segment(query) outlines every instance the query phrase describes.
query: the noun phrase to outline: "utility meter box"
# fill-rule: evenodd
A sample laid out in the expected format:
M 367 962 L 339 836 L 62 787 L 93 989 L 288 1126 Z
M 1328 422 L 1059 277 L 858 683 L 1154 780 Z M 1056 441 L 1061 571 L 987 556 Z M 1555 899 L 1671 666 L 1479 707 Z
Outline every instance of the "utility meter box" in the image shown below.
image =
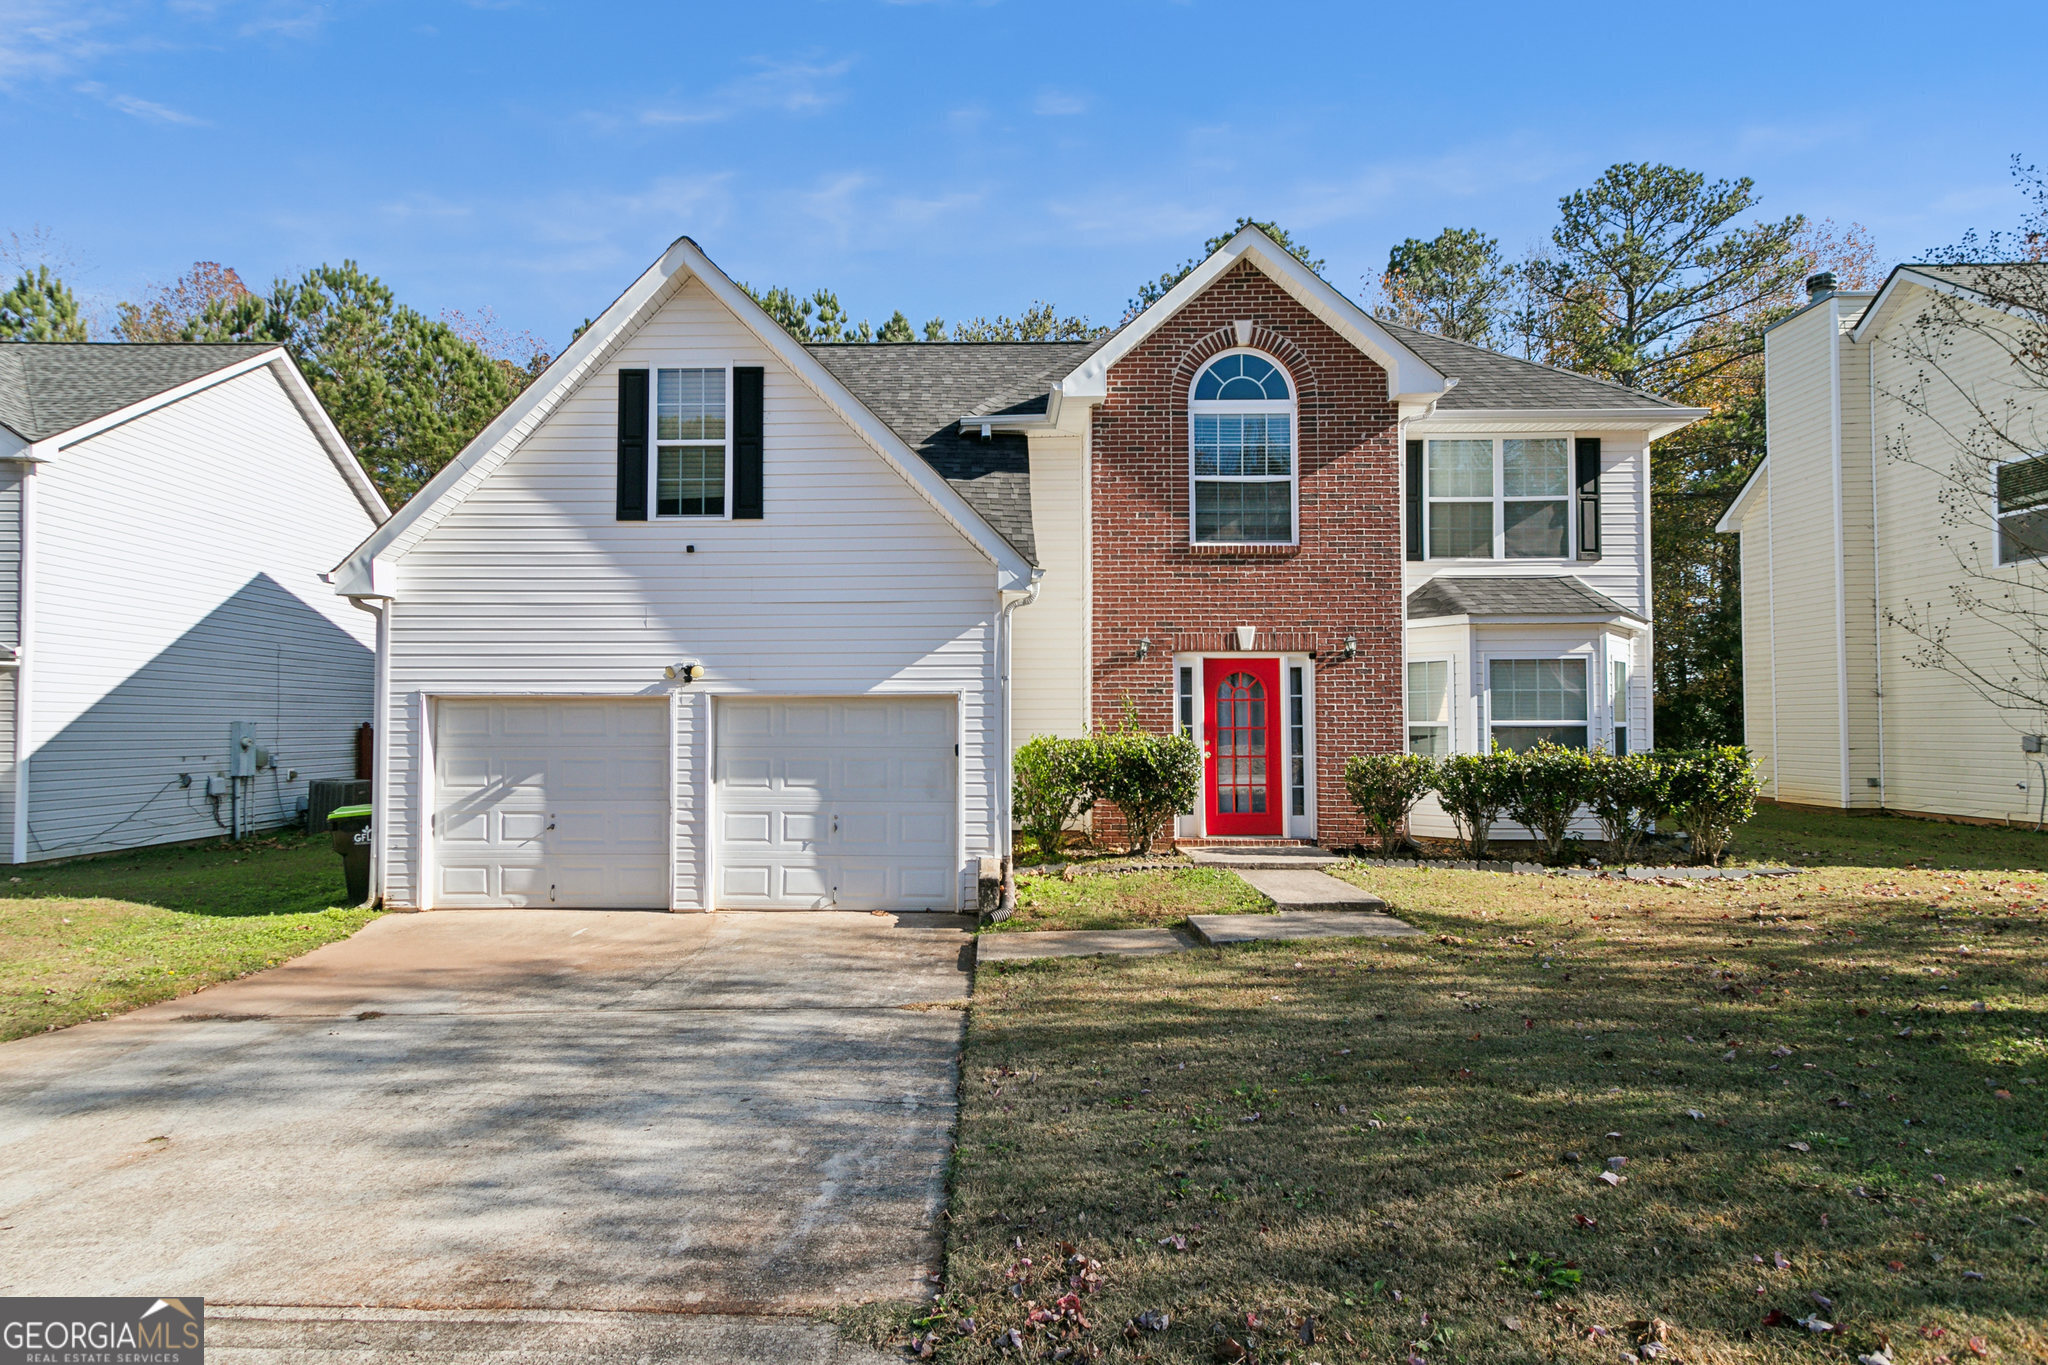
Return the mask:
M 228 775 L 235 778 L 254 778 L 257 765 L 256 724 L 248 721 L 229 722 L 229 752 L 227 765 Z

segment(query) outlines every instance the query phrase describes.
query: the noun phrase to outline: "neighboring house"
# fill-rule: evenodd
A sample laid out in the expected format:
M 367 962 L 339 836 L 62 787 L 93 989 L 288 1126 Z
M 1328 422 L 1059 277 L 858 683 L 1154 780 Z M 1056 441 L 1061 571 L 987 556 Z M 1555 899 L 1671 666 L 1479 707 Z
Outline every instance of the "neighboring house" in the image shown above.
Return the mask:
M 687 239 L 679 240 L 447 469 L 335 571 L 336 589 L 381 611 L 378 882 L 391 905 L 936 908 L 972 905 L 980 862 L 1008 851 L 1009 754 L 1022 738 L 1121 723 L 1188 730 L 1209 752 L 1203 795 L 1181 838 L 1358 840 L 1362 831 L 1341 786 L 1344 759 L 1371 750 L 1471 751 L 1488 743 L 1650 744 L 1647 446 L 1700 415 L 1641 394 L 1378 322 L 1254 229 L 1246 229 L 1126 327 L 1092 342 L 806 346 L 791 338 Z
M 1987 598 L 2009 588 L 2048 606 L 2036 550 L 2010 535 L 2010 513 L 2039 517 L 2042 459 L 2013 460 L 1973 494 L 1951 468 L 1984 461 L 1958 444 L 1992 411 L 2023 417 L 2043 396 L 2014 390 L 2012 356 L 1988 334 L 1961 328 L 1937 367 L 1918 356 L 1913 329 L 1936 294 L 1974 308 L 1973 267 L 1898 266 L 1878 291 L 1836 291 L 1830 275 L 1809 281 L 1809 304 L 1766 335 L 1767 453 L 1716 528 L 1741 535 L 1745 739 L 1764 775 L 1766 795 L 1787 804 L 1998 820 L 2035 819 L 2046 774 L 2021 739 L 2042 729 L 2042 717 L 1998 708 L 1952 672 L 1924 666 L 1922 644 L 1898 625 L 1903 616 L 1932 621 L 1959 658 L 1997 675 L 2012 664 L 2007 624 L 1958 606 L 1958 592 Z M 1929 407 L 1920 413 L 1900 398 L 1925 382 Z
M 15 863 L 217 835 L 291 821 L 310 777 L 354 777 L 355 731 L 371 717 L 373 619 L 334 597 L 320 574 L 387 516 L 382 502 L 287 354 L 261 345 L 0 343 L 0 744 L 0 830 Z M 230 751 L 232 724 L 250 741 L 239 763 Z

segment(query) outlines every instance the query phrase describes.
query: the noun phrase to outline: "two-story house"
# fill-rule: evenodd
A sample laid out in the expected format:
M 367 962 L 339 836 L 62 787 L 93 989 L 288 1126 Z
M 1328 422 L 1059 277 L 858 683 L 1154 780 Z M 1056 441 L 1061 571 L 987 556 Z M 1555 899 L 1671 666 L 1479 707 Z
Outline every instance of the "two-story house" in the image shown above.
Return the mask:
M 1193 733 L 1208 755 L 1203 790 L 1179 837 L 1357 842 L 1362 831 L 1341 785 L 1348 756 L 1409 746 L 1435 754 L 1536 741 L 1642 748 L 1649 744 L 1648 444 L 1699 415 L 1642 394 L 1379 322 L 1253 228 L 1244 230 L 1123 328 L 1090 342 L 804 346 L 788 336 L 686 238 L 677 242 L 490 428 L 334 575 L 338 589 L 382 613 L 380 885 L 392 903 L 947 908 L 972 901 L 979 860 L 1007 853 L 1009 756 L 1021 739 L 1123 722 Z
M 1832 274 L 1811 279 L 1809 303 L 1766 334 L 1767 454 L 1716 528 L 1741 537 L 1745 736 L 1772 799 L 1795 805 L 2006 821 L 2038 821 L 2048 781 L 2038 700 L 2043 667 L 2041 620 L 2047 611 L 2048 399 L 2037 378 L 2041 316 L 2013 300 L 2039 299 L 2046 265 L 1899 265 L 1877 291 L 1836 290 Z

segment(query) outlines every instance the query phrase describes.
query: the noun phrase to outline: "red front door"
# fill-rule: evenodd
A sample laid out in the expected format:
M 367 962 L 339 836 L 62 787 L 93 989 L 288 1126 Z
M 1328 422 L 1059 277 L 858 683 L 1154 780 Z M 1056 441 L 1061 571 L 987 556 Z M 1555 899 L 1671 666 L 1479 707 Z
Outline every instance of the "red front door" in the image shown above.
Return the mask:
M 1204 661 L 1203 678 L 1206 701 L 1206 832 L 1211 836 L 1279 836 L 1284 830 L 1281 796 L 1283 738 L 1278 659 L 1212 658 Z

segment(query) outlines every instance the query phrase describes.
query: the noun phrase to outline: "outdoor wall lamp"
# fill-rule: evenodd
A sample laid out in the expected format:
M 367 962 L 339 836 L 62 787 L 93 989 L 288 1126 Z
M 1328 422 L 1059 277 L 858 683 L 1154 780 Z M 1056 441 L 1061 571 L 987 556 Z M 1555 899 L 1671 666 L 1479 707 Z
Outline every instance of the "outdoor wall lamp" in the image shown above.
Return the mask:
M 1136 657 L 1140 660 L 1147 659 L 1151 650 L 1151 642 L 1149 638 L 1141 638 L 1136 647 Z
M 701 664 L 693 661 L 689 661 L 671 665 L 664 668 L 663 672 L 666 679 L 682 682 L 686 684 L 700 680 L 704 675 L 705 670 Z
M 1356 635 L 1346 637 L 1343 650 L 1343 658 L 1347 660 L 1355 659 L 1357 652 L 1357 640 Z

